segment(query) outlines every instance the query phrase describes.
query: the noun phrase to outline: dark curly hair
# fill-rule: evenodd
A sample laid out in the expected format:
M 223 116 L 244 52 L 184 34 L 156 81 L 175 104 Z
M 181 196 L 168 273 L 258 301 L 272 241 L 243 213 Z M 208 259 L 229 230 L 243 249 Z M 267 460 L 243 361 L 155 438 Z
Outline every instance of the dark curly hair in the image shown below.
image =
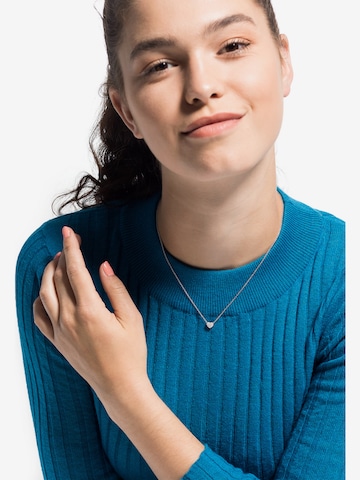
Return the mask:
M 161 190 L 161 173 L 159 163 L 146 144 L 144 140 L 135 138 L 115 110 L 109 96 L 110 88 L 122 89 L 122 75 L 117 54 L 118 48 L 122 38 L 122 28 L 128 11 L 131 7 L 132 0 L 105 0 L 103 15 L 103 27 L 108 59 L 108 66 L 107 79 L 103 87 L 102 96 L 103 100 L 102 109 L 99 119 L 90 137 L 90 147 L 95 160 L 98 173 L 96 177 L 89 174 L 84 175 L 73 190 L 59 197 L 60 201 L 59 213 L 67 206 L 72 204 L 80 208 L 84 208 L 97 204 L 106 203 L 116 200 L 129 200 L 138 198 L 147 197 Z M 280 35 L 276 17 L 270 0 L 252 0 L 262 7 L 266 15 L 269 27 L 275 41 L 279 41 Z

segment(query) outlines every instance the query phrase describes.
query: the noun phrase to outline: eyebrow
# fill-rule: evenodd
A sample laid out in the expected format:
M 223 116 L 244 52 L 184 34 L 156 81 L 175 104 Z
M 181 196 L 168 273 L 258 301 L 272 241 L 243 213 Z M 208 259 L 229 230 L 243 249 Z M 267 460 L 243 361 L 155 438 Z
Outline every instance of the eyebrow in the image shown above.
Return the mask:
M 169 36 L 170 37 L 156 37 L 141 41 L 135 45 L 130 54 L 130 59 L 133 60 L 142 53 L 145 52 L 168 47 L 171 47 L 175 45 L 176 41 L 173 37 Z M 255 26 L 256 24 L 252 18 L 244 14 L 234 14 L 212 22 L 204 28 L 203 35 L 206 36 L 216 32 L 229 26 L 233 24 L 240 23 L 249 23 Z
M 206 26 L 204 32 L 205 35 L 208 35 L 212 33 L 215 33 L 220 30 L 225 28 L 230 25 L 237 23 L 249 23 L 255 26 L 254 20 L 250 17 L 244 14 L 235 14 L 215 21 Z

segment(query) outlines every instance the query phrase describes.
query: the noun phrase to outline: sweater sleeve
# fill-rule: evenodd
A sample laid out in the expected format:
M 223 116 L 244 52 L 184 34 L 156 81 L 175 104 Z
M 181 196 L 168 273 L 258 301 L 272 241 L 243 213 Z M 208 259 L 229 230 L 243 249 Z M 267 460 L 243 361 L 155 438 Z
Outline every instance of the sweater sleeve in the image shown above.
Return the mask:
M 25 373 L 39 454 L 44 478 L 50 480 L 119 480 L 103 450 L 94 405 L 93 394 L 90 388 L 46 338 L 40 333 L 34 324 L 32 309 L 33 302 L 38 295 L 42 273 L 46 265 L 61 247 L 55 244 L 46 244 L 41 228 L 31 236 L 22 249 L 18 258 L 16 274 L 16 299 L 19 330 Z
M 273 480 L 343 480 L 345 476 L 345 437 L 344 433 L 345 413 L 345 382 L 344 283 L 342 278 L 333 285 L 330 303 L 323 306 L 318 323 L 321 327 L 317 362 L 314 369 L 310 386 L 299 416 L 293 427 L 293 431 L 274 474 Z M 205 449 L 197 461 L 182 480 L 262 480 L 231 465 L 213 451 L 206 444 Z

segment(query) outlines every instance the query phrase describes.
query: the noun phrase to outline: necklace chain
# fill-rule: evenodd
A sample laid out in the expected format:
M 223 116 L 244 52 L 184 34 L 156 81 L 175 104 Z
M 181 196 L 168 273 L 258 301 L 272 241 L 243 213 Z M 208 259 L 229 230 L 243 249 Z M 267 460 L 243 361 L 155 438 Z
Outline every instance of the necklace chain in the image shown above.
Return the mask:
M 272 247 L 272 244 L 266 252 L 254 270 L 246 281 L 235 295 L 215 319 L 214 321 L 208 321 L 194 301 L 186 289 L 173 267 L 169 259 L 165 249 L 164 245 L 158 231 L 157 231 L 162 252 L 165 260 L 170 269 L 170 270 L 177 281 L 183 292 L 186 296 L 197 312 L 204 322 L 206 326 L 209 330 L 212 329 L 217 322 L 225 313 L 229 308 L 236 300 L 250 282 L 260 268 L 264 262 L 270 251 Z

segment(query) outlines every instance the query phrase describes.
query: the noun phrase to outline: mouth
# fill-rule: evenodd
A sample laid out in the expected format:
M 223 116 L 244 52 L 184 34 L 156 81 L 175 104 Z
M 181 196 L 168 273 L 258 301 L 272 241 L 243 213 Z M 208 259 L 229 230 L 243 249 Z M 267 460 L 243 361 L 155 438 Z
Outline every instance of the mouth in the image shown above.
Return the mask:
M 201 138 L 219 135 L 220 134 L 229 130 L 236 126 L 243 117 L 243 115 L 231 113 L 221 113 L 212 116 L 204 117 L 200 118 L 188 125 L 182 133 L 185 136 L 196 138 Z

